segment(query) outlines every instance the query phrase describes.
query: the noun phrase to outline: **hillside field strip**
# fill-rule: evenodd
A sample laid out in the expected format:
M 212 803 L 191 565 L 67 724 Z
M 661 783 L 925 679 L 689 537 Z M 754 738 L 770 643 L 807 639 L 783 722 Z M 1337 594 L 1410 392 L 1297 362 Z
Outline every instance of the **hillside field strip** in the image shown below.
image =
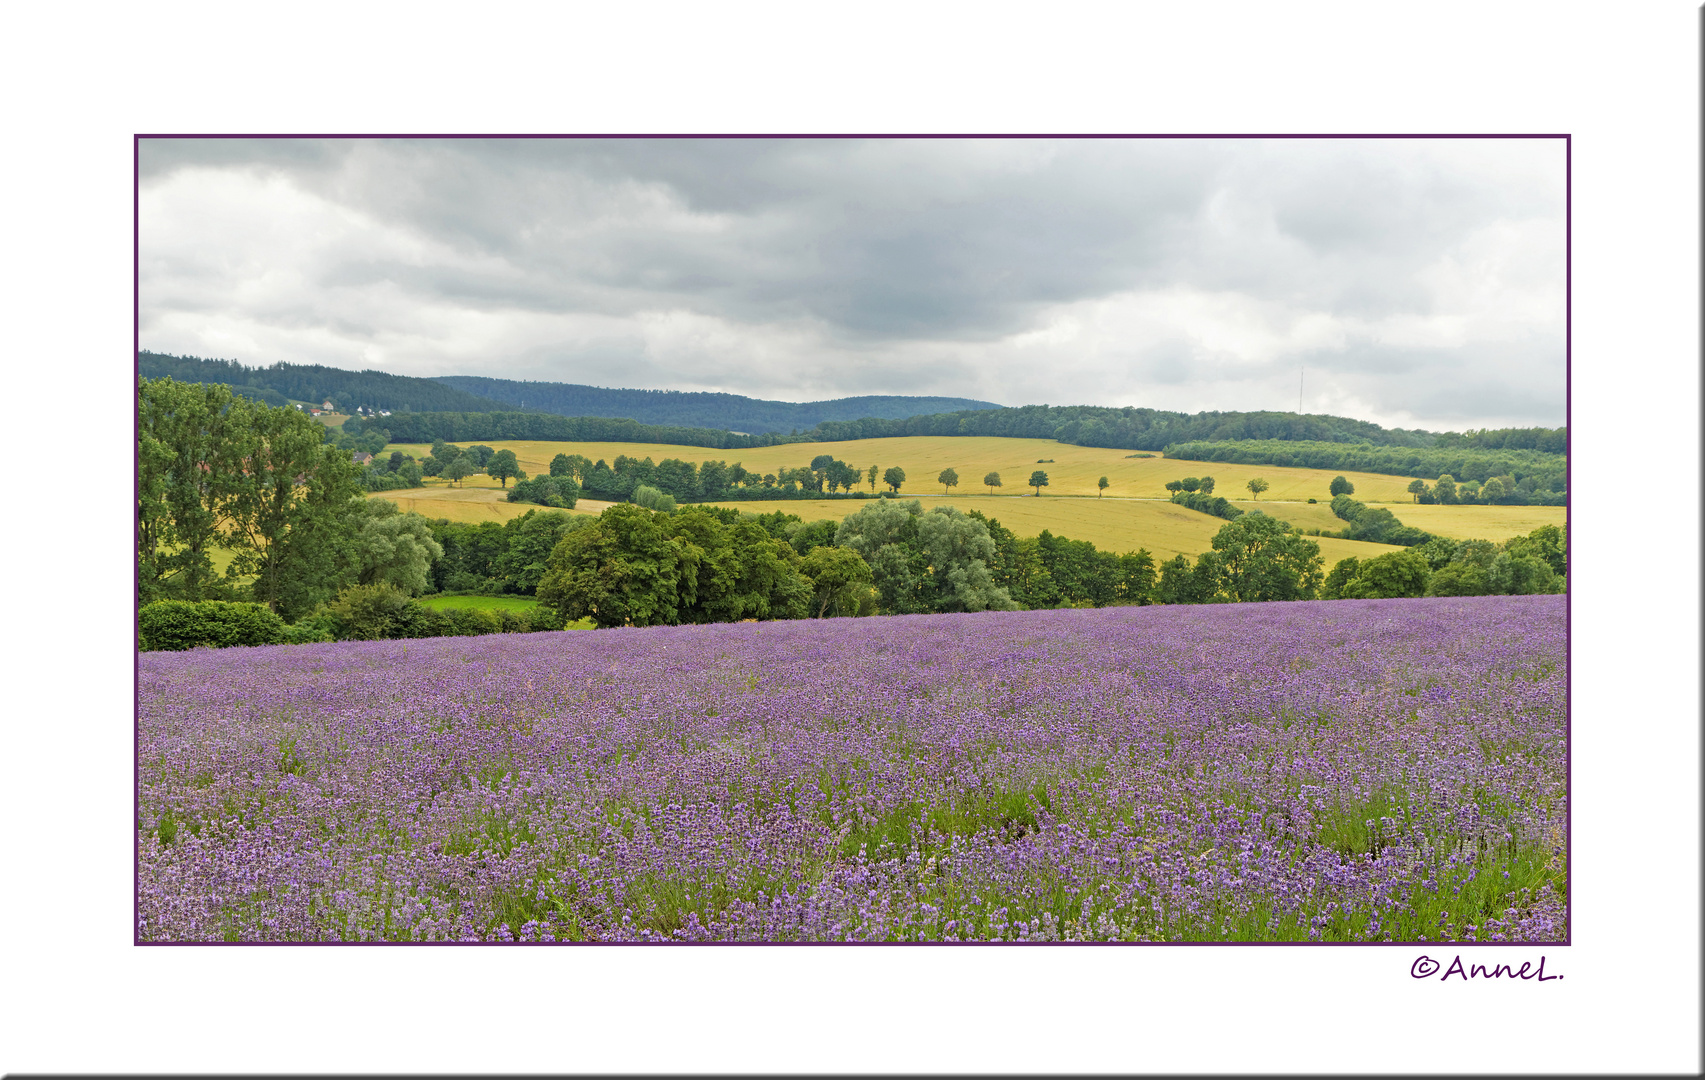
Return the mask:
M 889 466 L 900 466 L 908 476 L 900 494 L 907 498 L 923 498 L 944 493 L 936 478 L 943 469 L 954 468 L 961 480 L 955 494 L 989 493 L 980 480 L 991 471 L 1001 474 L 1000 494 L 1026 494 L 1028 477 L 1039 468 L 1050 477 L 1044 496 L 1098 496 L 1097 479 L 1104 474 L 1110 479 L 1106 497 L 1168 498 L 1165 483 L 1185 477 L 1211 475 L 1217 480 L 1214 494 L 1231 499 L 1249 496 L 1245 484 L 1254 477 L 1265 478 L 1271 486 L 1258 501 L 1330 501 L 1330 480 L 1342 474 L 1355 485 L 1355 498 L 1367 503 L 1412 503 L 1408 478 L 1367 473 L 1177 460 L 1159 457 L 1131 458 L 1127 450 L 1073 446 L 1043 439 L 928 436 L 795 444 L 739 450 L 642 443 L 510 441 L 487 442 L 495 449 L 511 448 L 528 474 L 548 473 L 550 460 L 560 452 L 613 462 L 617 456 L 693 461 L 720 460 L 762 473 L 808 465 L 813 458 L 825 453 L 858 469 L 878 465 L 877 490 L 886 490 L 880 478 Z M 428 444 L 398 444 L 392 447 L 421 458 L 431 450 Z
M 1164 483 L 1187 476 L 1214 475 L 1216 490 L 1243 511 L 1261 510 L 1301 528 L 1334 531 L 1346 527 L 1328 508 L 1334 471 L 1131 457 L 1124 450 L 1070 446 L 1045 440 L 986 437 L 909 437 L 828 443 L 806 443 L 733 451 L 669 444 L 589 442 L 498 441 L 485 444 L 513 450 L 528 475 L 548 473 L 550 460 L 562 452 L 610 462 L 618 456 L 694 461 L 721 460 L 763 472 L 805 465 L 825 452 L 856 467 L 899 465 L 908 475 L 900 497 L 982 511 L 1021 536 L 1035 536 L 1043 529 L 1117 552 L 1145 548 L 1161 559 L 1207 551 L 1222 520 L 1168 503 Z M 1410 478 L 1347 471 L 1358 501 L 1387 505 L 1404 522 L 1452 539 L 1504 540 L 1544 524 L 1564 524 L 1566 507 L 1419 507 L 1406 490 Z M 535 507 L 506 501 L 505 489 L 482 473 L 453 486 L 431 479 L 425 488 L 373 493 L 429 517 L 469 523 L 510 520 Z M 759 513 L 781 510 L 811 520 L 845 517 L 865 504 L 855 500 L 730 501 L 719 504 Z M 1318 537 L 1327 567 L 1350 555 L 1366 558 L 1396 547 Z M 1039 499 L 1023 484 L 1038 467 L 1048 473 L 1050 482 Z M 949 466 L 959 472 L 960 484 L 947 496 L 934 478 Z M 1271 484 L 1261 499 L 1249 499 L 1243 485 L 1257 475 Z M 1003 485 L 993 497 L 979 481 L 989 470 L 1001 473 Z M 609 503 L 583 498 L 573 512 L 599 514 Z M 429 454 L 429 444 L 391 445 L 418 458 Z M 1106 474 L 1111 484 L 1105 496 L 1097 496 L 1096 479 Z
M 1389 507 L 1404 524 L 1416 527 L 1438 536 L 1456 540 L 1481 539 L 1500 541 L 1529 533 L 1542 526 L 1566 527 L 1568 508 L 1563 506 L 1470 505 L 1412 505 Z
M 444 519 L 457 523 L 477 524 L 484 521 L 504 522 L 523 515 L 529 511 L 543 508 L 535 504 L 507 501 L 507 490 L 483 474 L 467 477 L 453 488 L 443 480 L 427 479 L 425 487 L 368 493 L 368 498 L 387 499 L 396 503 L 401 510 L 416 512 L 429 519 Z M 570 513 L 598 515 L 612 503 L 582 498 Z

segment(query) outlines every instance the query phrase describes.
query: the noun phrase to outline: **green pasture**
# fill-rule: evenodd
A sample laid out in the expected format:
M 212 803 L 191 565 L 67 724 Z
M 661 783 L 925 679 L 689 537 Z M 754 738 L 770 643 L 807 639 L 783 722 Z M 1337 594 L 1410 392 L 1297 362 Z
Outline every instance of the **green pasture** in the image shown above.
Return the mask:
M 528 612 L 537 606 L 537 601 L 531 597 L 466 595 L 431 595 L 415 598 L 422 606 L 437 610 L 471 609 Z

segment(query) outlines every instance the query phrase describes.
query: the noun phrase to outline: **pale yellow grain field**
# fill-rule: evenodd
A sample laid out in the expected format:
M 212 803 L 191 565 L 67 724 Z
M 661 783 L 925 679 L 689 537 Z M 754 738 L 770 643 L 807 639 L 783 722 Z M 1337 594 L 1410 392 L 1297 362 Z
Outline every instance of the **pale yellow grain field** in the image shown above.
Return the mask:
M 908 476 L 901 495 L 920 498 L 944 492 L 936 478 L 946 467 L 955 469 L 961 481 L 954 493 L 989 492 L 980 482 L 987 472 L 999 472 L 1003 483 L 997 494 L 1027 494 L 1027 480 L 1039 468 L 1049 475 L 1045 496 L 1098 495 L 1097 477 L 1109 477 L 1108 497 L 1167 498 L 1166 482 L 1190 476 L 1212 475 L 1216 481 L 1215 494 L 1231 499 L 1250 499 L 1245 483 L 1258 476 L 1271 485 L 1256 501 L 1303 501 L 1312 496 L 1326 503 L 1336 471 L 1174 460 L 1160 457 L 1132 458 L 1131 451 L 1073 446 L 1043 439 L 928 436 L 797 444 L 741 450 L 725 450 L 664 444 L 486 441 L 493 449 L 511 449 L 528 475 L 548 472 L 550 460 L 560 452 L 613 462 L 617 455 L 695 461 L 720 460 L 762 473 L 774 473 L 780 467 L 800 467 L 824 453 L 862 470 L 878 465 L 877 490 L 885 490 L 880 477 L 891 466 L 900 466 Z M 1355 497 L 1364 502 L 1412 502 L 1406 489 L 1412 478 L 1344 471 L 1355 487 Z M 398 444 L 392 447 L 422 458 L 431 448 L 424 444 Z
M 1394 505 L 1389 508 L 1404 524 L 1415 526 L 1435 535 L 1452 539 L 1481 539 L 1499 541 L 1526 534 L 1542 526 L 1551 524 L 1563 529 L 1567 521 L 1567 506 L 1494 506 Z
M 450 487 L 446 482 L 429 479 L 426 487 L 370 493 L 369 498 L 386 499 L 396 503 L 401 510 L 416 512 L 430 519 L 444 518 L 457 523 L 504 522 L 533 510 L 547 509 L 536 504 L 507 501 L 507 491 L 500 488 L 498 482 L 479 474 L 464 480 L 456 487 Z M 596 500 L 581 499 L 570 513 L 596 515 L 612 504 Z
M 1033 536 L 1045 529 L 1116 552 L 1145 547 L 1159 558 L 1201 553 L 1223 521 L 1166 502 L 1165 482 L 1187 476 L 1213 475 L 1216 491 L 1244 511 L 1261 510 L 1301 528 L 1335 531 L 1346 526 L 1330 512 L 1330 480 L 1342 474 L 1355 486 L 1354 498 L 1369 504 L 1386 504 L 1403 522 L 1449 538 L 1503 540 L 1545 524 L 1562 524 L 1567 514 L 1563 507 L 1453 507 L 1416 505 L 1406 489 L 1412 478 L 1363 473 L 1128 457 L 1129 451 L 1071 446 L 1047 440 L 988 437 L 909 437 L 826 443 L 805 443 L 734 451 L 666 444 L 493 441 L 485 445 L 513 450 L 528 475 L 548 473 L 550 460 L 561 452 L 611 462 L 618 456 L 726 461 L 762 473 L 804 465 L 825 452 L 859 469 L 899 466 L 908 474 L 901 497 L 982 510 L 1020 535 Z M 509 503 L 497 482 L 479 473 L 455 487 L 430 479 L 427 488 L 377 493 L 423 515 L 461 521 L 507 520 L 531 509 L 529 504 Z M 795 501 L 723 503 L 754 512 L 781 510 L 811 519 L 840 518 L 865 504 L 851 500 Z M 1364 558 L 1396 547 L 1317 537 L 1328 564 L 1352 554 Z M 1048 473 L 1049 483 L 1038 500 L 1025 483 L 1036 468 Z M 958 472 L 961 482 L 947 494 L 934 478 L 949 466 Z M 1268 480 L 1270 490 L 1253 499 L 1244 485 L 1254 476 Z M 992 498 L 980 481 L 990 471 L 1000 472 L 1003 483 Z M 582 499 L 575 513 L 599 513 L 608 503 Z M 394 444 L 393 448 L 424 458 L 429 444 Z M 1097 496 L 1096 479 L 1105 474 L 1111 483 L 1104 496 Z

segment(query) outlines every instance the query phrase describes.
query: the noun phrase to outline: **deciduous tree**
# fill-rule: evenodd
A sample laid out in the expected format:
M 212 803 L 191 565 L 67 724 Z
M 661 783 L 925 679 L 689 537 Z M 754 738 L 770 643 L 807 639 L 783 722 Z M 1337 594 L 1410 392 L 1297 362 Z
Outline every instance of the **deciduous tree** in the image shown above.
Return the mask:
M 906 477 L 904 470 L 899 467 L 890 467 L 884 474 L 884 483 L 891 487 L 893 492 L 897 493 L 905 481 Z
M 1036 491 L 1036 496 L 1039 497 L 1040 493 L 1040 487 L 1049 485 L 1049 479 L 1047 473 L 1042 470 L 1035 470 L 1031 475 L 1028 485 L 1033 487 Z
M 1110 482 L 1107 476 L 1103 475 L 1097 480 L 1098 492 L 1098 499 L 1102 494 L 1110 486 Z
M 1219 588 L 1233 601 L 1244 602 L 1311 599 L 1320 585 L 1322 561 L 1318 543 L 1295 532 L 1285 523 L 1262 513 L 1250 512 L 1222 527 L 1210 543 L 1222 562 Z
M 949 489 L 959 484 L 959 478 L 955 469 L 951 468 L 946 468 L 938 476 L 938 481 L 944 485 L 944 494 L 948 493 Z
M 1254 478 L 1248 481 L 1247 486 L 1255 499 L 1258 499 L 1260 493 L 1268 490 L 1270 485 L 1265 479 L 1259 478 Z
M 996 487 L 1002 486 L 1001 476 L 998 472 L 991 471 L 984 476 L 983 483 L 989 487 L 991 496 Z
M 355 535 L 360 520 L 354 512 L 363 496 L 357 469 L 348 452 L 323 443 L 321 424 L 296 410 L 258 406 L 236 441 L 245 467 L 236 493 L 224 511 L 229 542 L 236 550 L 230 573 L 254 576 L 252 595 L 291 621 L 335 594 L 339 586 L 354 577 L 356 569 Z
M 464 455 L 457 457 L 442 469 L 442 475 L 448 479 L 454 485 L 465 478 L 478 472 L 478 468 L 470 458 Z
M 494 453 L 486 463 L 485 470 L 488 475 L 500 479 L 500 486 L 506 489 L 508 478 L 525 479 L 527 475 L 520 467 L 515 454 L 512 450 L 505 448 Z

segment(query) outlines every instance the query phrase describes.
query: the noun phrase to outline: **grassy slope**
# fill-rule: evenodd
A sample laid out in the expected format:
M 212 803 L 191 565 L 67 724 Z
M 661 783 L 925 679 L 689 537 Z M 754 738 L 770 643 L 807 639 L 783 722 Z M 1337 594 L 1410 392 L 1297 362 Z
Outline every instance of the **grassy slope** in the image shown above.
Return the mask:
M 538 606 L 534 598 L 514 596 L 481 596 L 469 595 L 437 596 L 433 595 L 416 598 L 425 607 L 439 610 L 460 609 L 481 609 L 508 610 L 520 612 L 529 611 Z

